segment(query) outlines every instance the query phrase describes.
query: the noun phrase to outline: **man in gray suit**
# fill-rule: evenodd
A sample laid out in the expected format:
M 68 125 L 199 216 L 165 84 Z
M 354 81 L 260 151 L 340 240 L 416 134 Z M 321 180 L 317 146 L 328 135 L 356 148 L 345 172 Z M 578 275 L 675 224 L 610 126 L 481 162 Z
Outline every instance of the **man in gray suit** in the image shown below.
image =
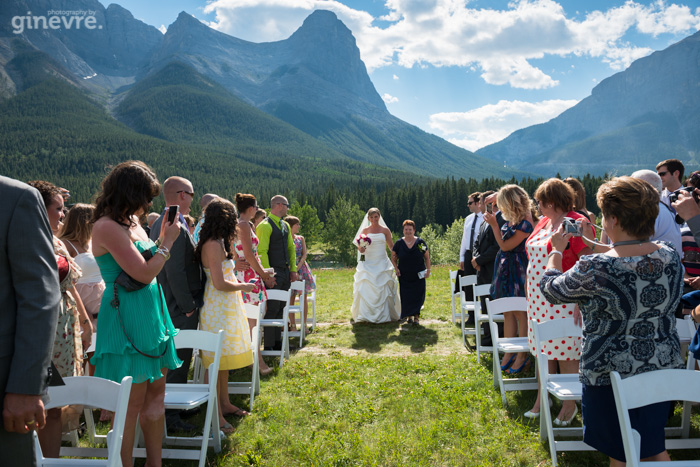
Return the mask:
M 0 381 L 3 424 L 0 428 L 0 451 L 7 462 L 23 466 L 36 465 L 31 430 L 44 427 L 45 417 L 42 396 L 45 392 L 60 299 L 59 280 L 52 242 L 52 235 L 43 201 L 37 190 L 15 180 L 0 176 L 0 191 L 3 201 L 0 205 L 0 303 L 2 307 L 0 323 Z
M 194 330 L 198 328 L 199 310 L 203 304 L 204 286 L 206 279 L 203 269 L 194 256 L 195 244 L 182 217 L 180 234 L 170 250 L 170 258 L 158 275 L 158 282 L 162 287 L 167 305 L 173 324 L 176 328 Z M 181 177 L 170 177 L 163 183 L 163 190 L 166 206 L 179 205 L 180 217 L 188 214 L 195 195 L 191 182 Z M 186 383 L 192 356 L 192 349 L 180 349 L 176 352 L 184 364 L 179 368 L 168 372 L 166 378 L 167 383 Z M 166 421 L 169 429 L 176 431 L 191 431 L 196 427 L 182 421 L 177 411 L 166 411 Z M 155 221 L 151 229 L 150 238 L 155 241 L 159 236 L 164 217 L 168 209 Z

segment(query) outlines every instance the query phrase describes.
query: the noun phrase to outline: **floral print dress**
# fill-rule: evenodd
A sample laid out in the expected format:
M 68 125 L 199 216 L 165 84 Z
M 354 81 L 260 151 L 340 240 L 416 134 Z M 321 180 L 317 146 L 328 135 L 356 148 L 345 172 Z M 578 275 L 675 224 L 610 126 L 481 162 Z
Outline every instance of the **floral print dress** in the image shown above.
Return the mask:
M 250 267 L 244 271 L 235 270 L 235 274 L 238 281 L 246 284 L 252 280 L 256 280 L 254 290 L 249 293 L 242 292 L 243 302 L 255 305 L 267 300 L 265 286 L 258 274 L 254 271 L 252 267 Z M 251 236 L 252 250 L 257 261 L 258 259 L 258 253 L 257 253 L 259 241 L 251 224 Z M 234 249 L 235 253 L 239 259 L 245 259 L 245 255 L 243 250 L 243 246 L 238 239 L 234 243 Z
M 72 288 L 80 277 L 82 273 L 79 267 L 71 257 L 62 242 L 54 236 L 53 241 L 54 250 L 59 268 L 61 300 L 52 354 L 52 360 L 62 377 L 83 376 L 83 351 L 77 304 L 67 289 Z

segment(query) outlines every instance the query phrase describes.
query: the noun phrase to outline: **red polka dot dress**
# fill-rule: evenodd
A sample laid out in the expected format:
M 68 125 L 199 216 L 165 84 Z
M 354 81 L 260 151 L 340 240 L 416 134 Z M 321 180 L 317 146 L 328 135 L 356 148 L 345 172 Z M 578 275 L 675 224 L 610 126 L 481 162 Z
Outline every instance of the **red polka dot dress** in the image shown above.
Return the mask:
M 542 278 L 548 262 L 547 245 L 554 232 L 550 230 L 542 229 L 527 241 L 526 248 L 529 259 L 527 274 L 528 312 L 528 337 L 531 353 L 535 355 L 534 331 L 531 320 L 538 322 L 555 319 L 566 318 L 573 318 L 575 304 L 554 305 L 547 301 L 540 291 L 539 284 Z M 580 337 L 569 337 L 547 342 L 543 345 L 543 350 L 550 360 L 580 360 Z

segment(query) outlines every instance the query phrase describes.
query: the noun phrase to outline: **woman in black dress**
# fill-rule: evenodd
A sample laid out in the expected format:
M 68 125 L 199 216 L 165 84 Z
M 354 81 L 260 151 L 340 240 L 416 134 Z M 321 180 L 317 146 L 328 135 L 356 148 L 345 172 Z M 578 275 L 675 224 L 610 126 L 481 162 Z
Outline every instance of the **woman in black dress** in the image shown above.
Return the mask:
M 403 223 L 404 237 L 398 240 L 392 248 L 391 260 L 395 268 L 399 280 L 401 304 L 401 316 L 400 323 L 406 322 L 418 324 L 420 312 L 425 300 L 426 290 L 426 284 L 425 279 L 430 276 L 430 261 L 428 247 L 424 240 L 415 236 L 415 222 L 406 219 Z

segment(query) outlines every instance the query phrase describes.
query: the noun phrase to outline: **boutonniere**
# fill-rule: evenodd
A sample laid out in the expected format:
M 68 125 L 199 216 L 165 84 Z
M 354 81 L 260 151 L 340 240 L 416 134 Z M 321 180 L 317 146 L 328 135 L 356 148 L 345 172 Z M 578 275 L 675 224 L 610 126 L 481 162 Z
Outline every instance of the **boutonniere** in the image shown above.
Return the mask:
M 426 252 L 428 248 L 426 244 L 424 243 L 420 243 L 418 247 L 421 252 Z

